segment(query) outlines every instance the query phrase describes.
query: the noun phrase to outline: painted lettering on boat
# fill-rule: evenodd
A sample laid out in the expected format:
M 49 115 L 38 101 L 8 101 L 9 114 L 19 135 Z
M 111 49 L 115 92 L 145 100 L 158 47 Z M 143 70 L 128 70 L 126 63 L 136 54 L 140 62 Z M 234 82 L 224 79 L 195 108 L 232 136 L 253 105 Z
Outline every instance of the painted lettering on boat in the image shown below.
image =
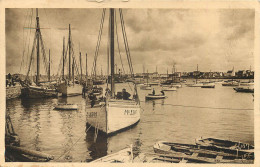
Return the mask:
M 124 115 L 135 115 L 137 111 L 138 110 L 132 110 L 126 109 L 124 113 Z
M 97 112 L 87 112 L 86 115 L 88 118 L 96 118 L 97 116 Z

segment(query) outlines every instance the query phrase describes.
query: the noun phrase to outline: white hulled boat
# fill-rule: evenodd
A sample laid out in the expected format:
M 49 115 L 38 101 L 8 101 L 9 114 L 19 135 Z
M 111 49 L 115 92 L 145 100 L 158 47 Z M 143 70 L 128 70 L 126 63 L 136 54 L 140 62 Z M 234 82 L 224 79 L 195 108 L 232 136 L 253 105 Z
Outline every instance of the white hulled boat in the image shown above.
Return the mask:
M 66 64 L 65 60 L 66 55 L 65 54 L 65 41 L 63 38 L 63 52 L 62 71 L 62 81 L 58 84 L 57 89 L 59 93 L 62 93 L 62 96 L 67 96 L 65 97 L 73 96 L 77 96 L 82 94 L 82 85 L 79 84 L 75 82 L 74 73 L 75 65 L 76 67 L 75 57 L 71 54 L 72 50 L 71 31 L 70 24 L 69 26 L 69 30 L 68 47 L 69 54 L 68 56 L 69 60 L 68 65 L 69 71 L 68 78 L 66 81 L 64 74 L 65 64 Z
M 124 130 L 131 127 L 139 122 L 140 118 L 140 104 L 139 99 L 137 93 L 137 88 L 135 84 L 135 94 L 132 99 L 129 99 L 129 96 L 125 97 L 124 95 L 128 92 L 121 92 L 122 100 L 117 94 L 117 98 L 115 95 L 114 70 L 114 18 L 115 20 L 114 13 L 114 9 L 110 9 L 110 33 L 109 31 L 110 37 L 110 59 L 111 75 L 110 86 L 111 86 L 110 90 L 106 89 L 106 99 L 105 104 L 102 105 L 101 108 L 92 108 L 87 114 L 87 125 L 99 130 L 108 135 L 111 135 Z M 120 8 L 119 10 L 121 22 L 123 19 L 122 10 Z M 105 13 L 105 8 L 103 11 L 102 18 L 104 17 Z M 121 23 L 121 24 L 124 29 L 124 24 Z

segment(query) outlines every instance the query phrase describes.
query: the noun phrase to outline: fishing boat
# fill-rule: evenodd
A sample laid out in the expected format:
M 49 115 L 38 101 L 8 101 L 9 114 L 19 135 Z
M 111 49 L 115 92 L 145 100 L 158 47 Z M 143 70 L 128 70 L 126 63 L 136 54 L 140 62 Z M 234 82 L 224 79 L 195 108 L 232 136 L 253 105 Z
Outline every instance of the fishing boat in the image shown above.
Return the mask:
M 254 85 L 254 81 L 251 81 L 251 80 L 247 82 L 241 82 L 240 81 L 239 86 L 253 86 Z
M 124 149 L 123 149 L 118 152 L 111 154 L 108 155 L 95 160 L 90 162 L 91 163 L 132 163 L 133 161 L 133 153 L 132 146 L 129 147 Z
M 203 83 L 204 84 L 200 87 L 203 88 L 215 88 L 215 84 L 211 82 L 207 82 Z
M 250 93 L 254 93 L 254 88 L 244 87 L 238 87 L 236 88 L 232 88 L 237 92 Z
M 162 91 L 177 91 L 177 88 L 173 86 L 163 86 L 162 89 Z
M 228 81 L 224 81 L 224 83 L 222 83 L 222 86 L 239 86 L 239 82 L 238 82 L 234 80 L 230 80 Z
M 57 97 L 58 93 L 56 89 L 53 85 L 49 83 L 41 84 L 40 80 L 41 72 L 40 74 L 40 69 L 41 59 L 47 60 L 44 48 L 44 43 L 43 43 L 41 31 L 39 22 L 38 9 L 36 9 L 36 28 L 31 28 L 36 30 L 33 45 L 30 59 L 29 63 L 29 67 L 27 73 L 26 78 L 24 82 L 21 82 L 22 87 L 21 90 L 21 97 L 26 98 L 38 98 Z M 36 76 L 35 83 L 32 83 L 29 79 L 29 75 L 32 70 L 31 67 L 34 60 L 35 60 L 34 55 L 35 47 L 37 52 L 36 61 Z M 49 82 L 50 80 L 50 50 L 49 53 L 49 64 L 45 63 L 44 62 L 46 72 L 48 75 Z M 42 54 L 40 54 L 40 49 L 42 52 Z
M 173 83 L 170 85 L 177 88 L 181 88 L 183 86 L 179 83 Z
M 151 82 L 147 83 L 150 85 L 160 85 L 160 81 L 156 80 Z
M 140 89 L 143 90 L 151 90 L 152 88 L 151 89 L 151 84 L 148 83 L 148 77 L 149 79 L 148 71 L 147 69 L 147 74 L 146 83 L 142 84 L 141 86 L 140 84 Z
M 130 94 L 123 89 L 121 93 L 123 98 L 122 99 L 115 95 L 114 71 L 115 64 L 114 61 L 114 41 L 115 23 L 114 25 L 115 19 L 115 13 L 114 9 L 109 9 L 110 16 L 109 29 L 110 47 L 109 45 L 110 67 L 110 90 L 107 85 L 105 96 L 105 103 L 99 108 L 94 109 L 88 112 L 92 116 L 87 117 L 87 125 L 107 135 L 112 135 L 130 128 L 138 123 L 140 119 L 140 102 L 138 96 L 137 88 L 134 82 L 134 94 L 130 98 Z M 119 9 L 121 24 L 123 30 L 124 38 L 125 40 L 126 34 L 124 27 L 123 14 L 122 9 Z M 130 61 L 129 66 L 132 78 L 134 78 L 133 74 L 133 70 Z M 129 49 L 127 44 L 125 49 L 129 51 L 125 54 L 130 58 L 130 54 Z M 103 9 L 102 18 L 104 18 L 105 13 L 106 9 Z M 103 21 L 100 22 L 103 24 Z
M 187 87 L 202 87 L 203 85 L 203 83 L 197 83 L 199 82 L 191 84 L 186 84 Z
M 71 32 L 71 28 L 69 23 L 69 30 L 68 45 L 68 49 L 69 53 L 68 58 L 69 59 L 68 64 L 69 71 L 68 78 L 65 78 L 65 73 L 64 75 L 66 60 L 67 60 L 66 55 L 67 52 L 65 52 L 65 41 L 63 38 L 63 48 L 62 67 L 62 77 L 61 81 L 58 85 L 57 88 L 58 92 L 62 94 L 62 96 L 68 97 L 71 96 L 75 96 L 82 95 L 82 85 L 79 84 L 79 82 L 75 81 L 74 71 L 76 70 L 76 64 L 75 57 L 76 56 L 72 55 L 72 47 Z
M 78 109 L 78 105 L 76 104 L 59 104 L 54 106 L 56 107 L 53 109 L 60 110 L 77 110 Z
M 253 152 L 255 147 L 247 143 L 238 142 L 234 141 L 227 140 L 214 138 L 200 138 L 195 140 L 197 145 L 206 146 L 214 146 L 220 148 L 227 148 L 233 150 L 242 150 L 248 152 Z
M 172 156 L 186 159 L 188 161 L 198 161 L 206 163 L 243 163 L 250 164 L 254 162 L 254 153 L 252 152 L 243 151 L 239 150 L 234 150 L 227 148 L 223 148 L 212 146 L 206 146 L 190 144 L 186 144 L 169 142 L 160 141 L 155 143 L 154 147 L 154 152 L 160 154 L 164 154 Z

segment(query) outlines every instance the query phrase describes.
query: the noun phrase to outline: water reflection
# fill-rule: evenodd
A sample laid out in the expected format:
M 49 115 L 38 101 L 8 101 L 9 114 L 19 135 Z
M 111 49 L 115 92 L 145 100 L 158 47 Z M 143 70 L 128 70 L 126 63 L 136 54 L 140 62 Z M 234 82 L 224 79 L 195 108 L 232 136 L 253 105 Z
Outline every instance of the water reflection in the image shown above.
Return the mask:
M 94 140 L 95 138 L 95 134 L 94 130 L 89 130 L 87 133 L 86 139 L 85 139 L 88 144 L 88 150 L 90 151 L 90 155 L 92 159 L 96 159 L 103 156 L 107 155 L 108 149 L 108 138 L 105 134 L 101 133 L 99 133 L 96 139 L 96 143 Z
M 194 106 L 206 106 L 226 108 L 253 108 L 252 94 L 236 94 L 232 88 L 225 88 L 220 85 L 213 90 L 204 90 L 206 89 L 184 87 L 179 89 L 175 92 L 167 92 L 168 98 L 141 102 L 141 107 L 144 111 L 141 114 L 141 120 L 135 127 L 111 137 L 107 137 L 100 133 L 94 143 L 94 131 L 85 132 L 86 128 L 86 123 L 87 111 L 91 110 L 88 101 L 80 96 L 64 98 L 60 97 L 56 99 L 15 99 L 6 101 L 6 112 L 10 114 L 16 133 L 20 136 L 22 146 L 28 148 L 35 150 L 40 150 L 56 157 L 63 155 L 58 161 L 64 162 L 68 161 L 72 162 L 89 161 L 118 151 L 133 144 L 134 154 L 138 154 L 141 152 L 154 152 L 152 147 L 155 142 L 160 140 L 187 143 L 193 143 L 195 138 L 202 136 L 207 137 L 224 138 L 254 144 L 254 112 L 251 110 L 215 110 L 204 108 L 196 108 L 175 106 L 173 105 Z M 77 104 L 80 108 L 76 111 L 61 111 L 52 109 L 56 103 L 70 103 Z M 139 91 L 139 98 L 144 101 L 147 91 Z

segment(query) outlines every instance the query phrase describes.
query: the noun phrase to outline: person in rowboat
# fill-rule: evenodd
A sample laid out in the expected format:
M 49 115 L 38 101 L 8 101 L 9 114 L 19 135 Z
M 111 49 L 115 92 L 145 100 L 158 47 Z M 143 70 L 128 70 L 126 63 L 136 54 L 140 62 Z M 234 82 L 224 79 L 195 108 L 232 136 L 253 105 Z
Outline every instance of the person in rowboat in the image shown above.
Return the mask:
M 162 95 L 166 95 L 165 94 L 163 90 L 161 91 Z

